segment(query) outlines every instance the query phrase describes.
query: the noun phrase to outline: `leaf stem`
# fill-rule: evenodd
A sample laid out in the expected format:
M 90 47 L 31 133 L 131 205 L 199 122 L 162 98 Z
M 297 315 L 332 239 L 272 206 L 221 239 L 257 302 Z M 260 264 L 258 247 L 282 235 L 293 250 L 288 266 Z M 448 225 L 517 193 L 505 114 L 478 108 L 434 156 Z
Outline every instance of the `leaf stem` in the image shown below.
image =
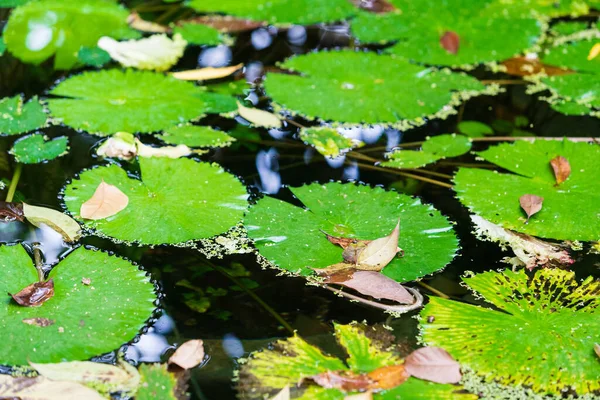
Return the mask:
M 45 275 L 43 269 L 43 264 L 40 246 L 40 242 L 36 242 L 32 244 L 32 246 L 34 257 L 35 268 L 36 268 L 38 274 L 38 278 L 39 282 L 43 282 L 45 277 Z
M 422 281 L 417 281 L 418 284 L 431 292 L 435 294 L 439 297 L 446 299 L 450 299 L 450 296 L 449 296 L 435 288 L 427 284 Z
M 10 202 L 13 200 L 19 180 L 21 175 L 22 169 L 23 164 L 19 163 L 17 163 L 8 191 L 5 202 Z
M 387 146 L 378 146 L 374 147 L 356 150 L 353 152 L 364 153 L 375 152 L 386 151 L 388 150 Z M 415 147 L 421 146 L 424 142 L 422 141 L 418 141 L 416 142 L 411 142 L 401 143 L 395 146 L 394 148 Z
M 422 176 L 393 169 L 374 166 L 367 164 L 358 163 L 358 166 L 361 168 L 379 171 L 386 172 L 388 173 L 412 178 L 443 187 L 448 188 L 454 187 L 450 184 Z
M 520 85 L 527 84 L 528 82 L 524 80 L 517 80 L 505 79 L 503 80 L 480 80 L 481 83 L 486 84 L 490 84 L 509 85 Z
M 389 312 L 403 314 L 422 307 L 423 303 L 423 297 L 418 290 L 410 287 L 405 288 L 412 294 L 415 301 L 411 304 L 406 304 L 390 305 L 370 300 L 345 292 L 340 289 L 325 285 L 322 286 L 339 296 L 349 298 L 350 300 L 354 300 L 363 304 L 384 310 Z

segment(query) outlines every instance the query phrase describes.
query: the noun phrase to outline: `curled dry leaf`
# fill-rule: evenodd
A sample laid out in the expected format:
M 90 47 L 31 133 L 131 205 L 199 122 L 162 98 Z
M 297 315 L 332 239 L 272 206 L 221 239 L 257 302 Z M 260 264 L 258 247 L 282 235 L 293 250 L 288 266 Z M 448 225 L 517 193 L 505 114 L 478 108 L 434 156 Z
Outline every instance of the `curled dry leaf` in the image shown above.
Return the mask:
M 43 224 L 48 226 L 62 235 L 65 242 L 76 242 L 81 236 L 81 228 L 77 222 L 67 215 L 52 209 L 44 207 L 32 206 L 26 203 L 23 203 L 23 213 L 26 219 L 32 224 L 37 227 Z
M 559 185 L 565 181 L 570 176 L 571 172 L 571 168 L 570 164 L 567 159 L 561 156 L 558 156 L 549 161 L 555 175 L 556 185 Z
M 173 364 L 185 370 L 193 368 L 200 364 L 203 361 L 205 353 L 202 340 L 190 340 L 179 346 L 173 355 L 169 358 L 168 363 L 169 365 Z
M 23 203 L 10 202 L 0 201 L 0 222 L 9 222 L 18 221 L 23 222 L 24 220 L 23 207 Z
M 417 378 L 443 384 L 449 384 L 458 383 L 461 379 L 460 364 L 452 358 L 450 354 L 443 349 L 438 347 L 423 347 L 412 352 L 405 360 L 404 366 L 407 373 Z
M 374 13 L 385 13 L 394 11 L 396 8 L 394 5 L 387 1 L 383 0 L 351 0 L 351 2 L 357 7 L 363 10 Z
M 520 197 L 519 200 L 521 208 L 524 210 L 527 216 L 525 223 L 527 223 L 531 217 L 542 209 L 543 198 L 539 196 L 530 194 L 525 194 Z
M 371 390 L 385 390 L 394 388 L 405 382 L 410 377 L 410 373 L 407 373 L 404 365 L 393 365 L 381 367 L 367 374 L 367 375 L 373 382 L 370 387 Z
M 390 278 L 378 272 L 372 271 L 359 271 L 346 269 L 332 274 L 326 277 L 324 282 L 326 283 L 342 285 L 374 298 L 391 300 L 403 304 L 411 304 L 415 302 L 414 298 L 402 285 Z
M 528 57 L 519 56 L 506 60 L 500 64 L 505 67 L 507 74 L 518 76 L 524 76 L 537 75 L 542 73 L 548 76 L 555 76 L 571 74 L 576 71 L 544 64 L 537 57 Z
M 448 53 L 453 54 L 457 54 L 460 44 L 460 39 L 459 35 L 455 32 L 451 31 L 445 31 L 440 38 L 440 44 Z
M 130 27 L 136 30 L 144 32 L 153 33 L 167 33 L 171 30 L 167 27 L 159 24 L 142 19 L 138 13 L 134 11 L 128 16 L 127 21 Z
M 241 63 L 236 65 L 227 67 L 216 68 L 210 67 L 200 69 L 181 71 L 172 73 L 172 76 L 177 79 L 189 81 L 189 80 L 200 81 L 210 80 L 217 79 L 229 76 L 243 67 L 243 63 Z
M 25 307 L 35 307 L 40 306 L 54 296 L 54 284 L 53 279 L 49 279 L 48 281 L 32 283 L 15 294 L 9 294 L 14 300 L 18 304 Z
M 230 16 L 210 15 L 204 15 L 206 16 L 201 16 L 190 19 L 177 21 L 177 25 L 191 24 L 189 23 L 206 25 L 225 33 L 234 33 L 248 31 L 267 25 L 266 22 L 260 21 L 255 21 L 238 18 Z
M 398 246 L 399 234 L 399 221 L 395 228 L 388 236 L 374 240 L 367 244 L 365 248 L 360 253 L 357 260 L 357 265 L 361 266 L 361 269 L 366 269 L 379 271 L 392 261 L 398 252 L 401 252 Z
M 600 55 L 600 43 L 595 43 L 590 50 L 588 56 L 587 55 L 587 60 L 590 61 L 594 59 L 599 55 Z
M 105 400 L 105 398 L 96 391 L 76 382 L 54 381 L 42 376 L 32 377 L 13 377 L 9 375 L 0 375 L 0 398 L 4 399 L 41 400 Z
M 39 317 L 37 318 L 26 318 L 21 321 L 24 323 L 30 325 L 41 327 L 46 327 L 55 324 L 55 320 L 48 319 L 46 318 Z
M 317 375 L 310 377 L 315 383 L 324 388 L 331 389 L 336 389 L 347 392 L 352 391 L 359 391 L 366 390 L 372 384 L 372 380 L 365 374 L 356 374 L 346 371 L 328 371 Z
M 266 111 L 254 108 L 249 108 L 244 106 L 238 101 L 238 111 L 239 115 L 256 126 L 267 128 L 281 128 L 282 124 L 281 120 L 274 114 Z
M 102 181 L 97 188 L 91 198 L 82 204 L 80 210 L 80 216 L 83 218 L 93 220 L 103 219 L 114 215 L 126 208 L 129 200 L 125 194 L 115 186 Z
M 269 400 L 290 400 L 290 389 L 289 385 L 287 385 L 282 389 L 273 397 Z

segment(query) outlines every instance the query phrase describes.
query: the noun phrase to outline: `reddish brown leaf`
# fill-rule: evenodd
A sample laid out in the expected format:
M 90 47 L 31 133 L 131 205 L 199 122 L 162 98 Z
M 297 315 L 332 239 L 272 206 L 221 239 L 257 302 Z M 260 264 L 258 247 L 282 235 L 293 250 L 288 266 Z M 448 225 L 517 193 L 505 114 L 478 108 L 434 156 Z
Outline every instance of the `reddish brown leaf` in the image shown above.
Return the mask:
M 23 222 L 24 220 L 23 207 L 22 203 L 0 201 L 0 222 L 9 222 L 18 221 Z
M 54 324 L 55 320 L 44 318 L 38 317 L 40 318 L 26 318 L 21 321 L 26 324 L 31 325 L 42 327 L 46 327 Z
M 461 378 L 460 365 L 444 349 L 436 347 L 424 347 L 416 350 L 406 357 L 404 365 L 407 373 L 417 378 L 443 384 L 454 383 L 458 383 Z
M 383 390 L 395 388 L 406 381 L 411 376 L 406 371 L 404 365 L 393 365 L 379 368 L 367 374 L 367 376 L 374 382 L 369 389 L 376 390 Z
M 368 389 L 372 383 L 371 379 L 365 375 L 360 375 L 342 371 L 329 371 L 310 377 L 314 382 L 324 388 L 330 389 L 332 388 L 348 392 L 349 391 L 359 391 Z
M 415 302 L 414 298 L 404 287 L 394 280 L 378 272 L 372 271 L 355 271 L 343 270 L 330 275 L 325 279 L 325 283 L 335 283 L 355 290 L 365 295 L 371 296 L 378 299 L 385 299 L 394 301 L 403 304 L 411 304 Z
M 525 194 L 520 197 L 519 200 L 521 208 L 524 210 L 527 216 L 527 219 L 525 223 L 527 223 L 531 217 L 542 209 L 543 198 L 535 195 L 529 194 Z
M 266 25 L 265 22 L 247 20 L 228 16 L 209 15 L 207 16 L 202 16 L 186 20 L 177 21 L 177 25 L 190 24 L 190 23 L 207 25 L 222 32 L 230 33 L 234 33 L 252 30 Z
M 337 237 L 327 234 L 325 231 L 321 230 L 321 232 L 325 234 L 328 241 L 345 249 L 352 244 L 356 244 L 360 241 L 356 240 L 358 239 L 352 238 Z M 367 243 L 371 241 L 369 241 L 362 241 Z
M 352 243 L 345 248 L 342 255 L 344 262 L 355 265 L 357 265 L 359 258 L 361 254 L 366 248 L 368 244 L 366 241 L 359 241 L 356 243 Z
M 396 10 L 395 6 L 387 1 L 383 0 L 350 0 L 352 4 L 361 9 L 369 12 L 378 13 L 385 13 L 390 12 Z
M 451 31 L 446 31 L 440 38 L 440 44 L 448 53 L 453 54 L 457 54 L 460 44 L 460 39 L 459 35 L 455 32 Z
M 35 307 L 41 305 L 54 296 L 54 283 L 52 278 L 47 281 L 43 282 L 37 282 L 29 285 L 14 295 L 9 293 L 9 294 L 19 305 L 27 307 Z
M 506 73 L 517 76 L 526 76 L 535 75 L 543 73 L 548 76 L 555 76 L 571 74 L 576 71 L 543 64 L 538 58 L 515 57 L 502 62 L 502 64 L 506 69 Z
M 561 156 L 557 156 L 550 161 L 550 163 L 554 173 L 556 181 L 556 185 L 559 185 L 566 180 L 569 176 L 571 172 L 571 168 L 570 164 L 567 159 Z

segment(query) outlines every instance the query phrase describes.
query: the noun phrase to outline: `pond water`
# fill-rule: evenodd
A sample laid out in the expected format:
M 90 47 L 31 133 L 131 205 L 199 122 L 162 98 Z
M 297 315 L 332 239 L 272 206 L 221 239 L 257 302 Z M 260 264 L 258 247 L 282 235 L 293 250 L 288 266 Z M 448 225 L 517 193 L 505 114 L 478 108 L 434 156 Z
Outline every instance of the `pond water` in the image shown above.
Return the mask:
M 324 289 L 309 285 L 301 278 L 278 276 L 278 271 L 261 268 L 253 254 L 237 254 L 208 260 L 196 250 L 163 245 L 151 247 L 119 245 L 102 238 L 87 235 L 77 244 L 106 250 L 140 264 L 151 276 L 162 294 L 155 321 L 129 346 L 124 347 L 128 359 L 135 363 L 165 361 L 164 353 L 186 339 L 203 338 L 208 356 L 201 368 L 192 370 L 188 388 L 193 399 L 234 399 L 236 383 L 232 381 L 238 358 L 263 347 L 277 338 L 289 337 L 291 328 L 308 340 L 331 350 L 332 321 L 343 323 L 358 321 L 392 326 L 399 341 L 416 348 L 419 310 L 394 318 L 376 309 L 346 300 Z M 599 136 L 600 120 L 593 117 L 570 117 L 556 112 L 536 94 L 526 94 L 525 86 L 513 77 L 501 73 L 493 74 L 481 68 L 471 72 L 479 79 L 515 81 L 504 86 L 505 92 L 495 96 L 479 96 L 460 105 L 458 114 L 442 119 L 431 120 L 421 127 L 402 131 L 377 125 L 366 128 L 351 128 L 351 135 L 367 143 L 355 156 L 351 154 L 333 159 L 325 158 L 298 140 L 298 127 L 287 122 L 282 129 L 256 129 L 260 137 L 245 141 L 240 139 L 234 146 L 213 150 L 194 158 L 218 163 L 248 186 L 253 202 L 264 193 L 299 204 L 288 188 L 315 182 L 352 181 L 405 191 L 432 205 L 454 222 L 461 248 L 458 256 L 443 271 L 423 279 L 422 284 L 408 283 L 426 295 L 443 293 L 451 298 L 475 304 L 483 304 L 458 282 L 465 271 L 479 272 L 505 268 L 501 260 L 512 253 L 501 251 L 496 244 L 474 238 L 468 210 L 455 198 L 454 190 L 428 182 L 410 179 L 394 170 L 375 168 L 360 155 L 383 160 L 385 153 L 405 143 L 423 141 L 426 137 L 455 131 L 460 120 L 477 120 L 497 128 L 496 136 L 510 136 L 516 121 L 527 121 L 517 128 L 535 137 L 582 137 Z M 317 28 L 294 27 L 288 30 L 271 27 L 241 33 L 232 47 L 190 47 L 175 68 L 180 70 L 211 66 L 215 67 L 245 63 L 245 79 L 258 82 L 265 72 L 292 55 L 352 45 L 346 24 L 334 24 Z M 49 137 L 68 136 L 71 150 L 66 156 L 46 163 L 24 166 L 15 200 L 63 210 L 61 192 L 66 182 L 84 169 L 105 163 L 94 154 L 102 139 L 64 126 L 52 126 L 42 130 Z M 42 93 L 70 73 L 52 71 L 47 62 L 38 67 L 22 63 L 6 54 L 0 61 L 0 98 L 23 93 L 28 97 Z M 0 241 L 6 243 L 22 242 L 26 244 L 40 242 L 46 265 L 52 265 L 72 250 L 55 231 L 48 228 L 32 230 L 21 222 L 0 223 Z M 464 165 L 476 162 L 474 155 L 468 154 L 427 168 L 430 178 L 447 182 L 443 175 L 452 175 L 459 164 Z M 16 137 L 0 137 L 0 177 L 8 184 L 16 165 L 8 152 Z M 582 255 L 577 258 L 575 271 L 578 277 L 600 277 L 599 255 Z M 237 124 L 230 119 L 210 115 L 198 123 L 228 129 Z M 264 92 L 257 88 L 247 96 L 261 105 L 267 104 Z M 472 149 L 482 151 L 495 141 L 477 141 Z M 297 116 L 292 121 L 304 125 L 310 123 Z M 116 354 L 107 354 L 99 359 L 112 360 Z M 288 326 L 280 324 L 282 318 Z

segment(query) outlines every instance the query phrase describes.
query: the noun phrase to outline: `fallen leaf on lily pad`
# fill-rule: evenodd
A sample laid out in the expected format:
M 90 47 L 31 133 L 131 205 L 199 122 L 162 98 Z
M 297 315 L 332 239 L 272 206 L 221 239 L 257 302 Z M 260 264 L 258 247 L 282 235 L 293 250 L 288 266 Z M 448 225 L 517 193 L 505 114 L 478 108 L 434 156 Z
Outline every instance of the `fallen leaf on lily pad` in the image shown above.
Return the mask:
M 26 324 L 41 327 L 46 327 L 55 324 L 55 320 L 41 317 L 36 317 L 34 318 L 25 318 L 21 321 Z
M 367 244 L 363 251 L 358 255 L 357 264 L 364 268 L 368 266 L 377 271 L 382 269 L 393 260 L 397 253 L 402 252 L 402 250 L 398 248 L 399 234 L 399 221 L 395 228 L 388 236 L 374 240 Z
M 561 156 L 558 156 L 549 161 L 554 173 L 557 185 L 559 185 L 567 179 L 571 173 L 571 168 L 570 164 L 567 159 Z
M 351 0 L 351 3 L 357 7 L 363 10 L 374 13 L 384 13 L 391 12 L 397 9 L 393 4 L 385 0 Z
M 276 395 L 269 399 L 272 400 L 290 400 L 290 389 L 289 385 L 286 385 L 284 388 L 279 391 Z
M 588 54 L 587 59 L 589 61 L 595 59 L 600 53 L 600 43 L 596 43 L 590 50 Z
M 169 365 L 174 364 L 185 370 L 193 368 L 200 364 L 203 360 L 205 355 L 203 340 L 190 340 L 179 346 L 173 355 L 169 358 L 168 363 Z
M 346 371 L 327 371 L 310 377 L 316 384 L 326 389 L 337 389 L 344 392 L 357 391 L 363 391 L 370 387 L 371 381 L 368 376 L 361 374 L 356 374 Z
M 18 221 L 23 222 L 24 220 L 23 207 L 23 203 L 0 201 L 0 222 L 9 222 Z
M 525 223 L 528 223 L 531 217 L 542 209 L 542 204 L 544 199 L 542 197 L 530 194 L 524 194 L 519 199 L 520 205 L 527 215 L 527 219 Z
M 405 365 L 400 364 L 398 365 L 393 365 L 381 367 L 371 372 L 367 375 L 373 382 L 370 387 L 372 390 L 382 390 L 393 389 L 406 381 L 411 375 L 406 370 Z
M 67 215 L 52 209 L 44 207 L 33 206 L 23 202 L 23 212 L 26 219 L 32 224 L 37 227 L 43 224 L 48 226 L 57 232 L 61 234 L 66 242 L 74 242 L 81 237 L 81 228 L 77 222 Z
M 174 159 L 187 156 L 193 153 L 192 151 L 187 145 L 181 144 L 174 146 L 170 146 L 154 147 L 146 145 L 136 139 L 137 154 L 141 157 L 164 157 Z
M 126 161 L 133 159 L 137 154 L 137 148 L 135 136 L 127 132 L 117 132 L 110 137 L 97 149 L 96 154 L 102 157 L 118 158 Z
M 128 198 L 120 189 L 113 185 L 107 183 L 102 180 L 96 189 L 92 197 L 81 205 L 80 212 L 80 216 L 85 219 L 94 220 L 104 219 L 114 215 L 126 208 L 129 202 Z
M 458 362 L 454 360 L 450 354 L 442 348 L 436 347 L 424 347 L 416 350 L 406 357 L 404 365 L 406 371 L 412 376 L 422 379 L 438 383 L 444 383 L 451 384 L 458 383 L 461 379 L 460 366 Z
M 42 376 L 32 377 L 13 377 L 10 375 L 0 375 L 0 398 L 4 399 L 41 400 L 77 400 L 81 399 L 90 400 L 105 400 L 105 398 L 94 390 L 78 383 L 73 382 L 57 381 L 51 380 Z
M 460 39 L 459 35 L 455 32 L 451 31 L 446 31 L 440 38 L 440 44 L 448 53 L 453 54 L 457 54 L 460 46 Z
M 361 393 L 348 395 L 344 397 L 344 400 L 371 400 L 373 399 L 373 395 L 371 391 Z
M 172 76 L 177 79 L 184 80 L 188 80 L 201 81 L 217 79 L 229 76 L 244 66 L 241 63 L 236 65 L 227 67 L 223 67 L 219 68 L 208 67 L 200 69 L 181 71 L 172 73 Z
M 211 27 L 221 32 L 235 33 L 240 32 L 253 30 L 267 24 L 261 21 L 254 21 L 230 16 L 212 15 L 203 15 L 188 20 L 178 21 L 178 24 L 199 24 Z
M 54 283 L 53 279 L 49 279 L 48 281 L 36 282 L 27 286 L 14 295 L 9 293 L 16 303 L 25 307 L 35 307 L 40 306 L 54 296 Z
M 411 304 L 415 302 L 414 297 L 400 284 L 394 280 L 378 272 L 372 271 L 359 271 L 346 269 L 332 274 L 326 277 L 324 282 L 327 283 L 341 285 L 355 290 L 363 294 L 379 299 L 385 299 L 394 301 L 403 304 Z M 320 270 L 315 271 L 320 273 Z
M 275 114 L 259 109 L 255 108 L 251 108 L 243 106 L 239 101 L 238 104 L 238 111 L 239 115 L 256 126 L 267 128 L 279 128 L 283 125 L 281 121 Z

